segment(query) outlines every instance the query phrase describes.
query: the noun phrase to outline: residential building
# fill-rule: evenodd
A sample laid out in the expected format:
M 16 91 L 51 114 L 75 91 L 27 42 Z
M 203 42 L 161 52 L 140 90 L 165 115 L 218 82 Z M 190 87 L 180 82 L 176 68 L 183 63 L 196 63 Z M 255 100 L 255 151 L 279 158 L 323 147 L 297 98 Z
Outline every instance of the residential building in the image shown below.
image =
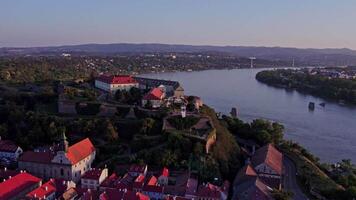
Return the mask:
M 107 189 L 112 189 L 116 188 L 116 186 L 120 180 L 122 178 L 118 176 L 117 177 L 116 173 L 114 173 L 108 177 L 101 183 L 100 187 L 100 191 L 105 191 Z
M 272 144 L 268 144 L 258 149 L 252 157 L 251 159 L 251 163 L 258 175 L 259 179 L 265 183 L 267 185 L 273 188 L 280 189 L 281 187 L 282 176 L 283 166 L 283 157 L 282 153 L 277 150 Z
M 21 172 L 13 177 L 9 177 L 8 179 L 1 183 L 0 184 L 0 199 L 3 200 L 17 200 L 23 198 L 28 193 L 41 185 L 42 181 L 41 179 L 34 176 L 30 174 L 25 172 Z
M 235 178 L 233 186 L 233 195 L 232 199 L 243 200 L 250 200 L 254 199 L 263 200 L 271 200 L 273 199 L 271 193 L 272 189 L 265 184 L 258 178 L 258 174 L 257 173 L 250 164 L 248 164 L 239 171 Z
M 169 169 L 165 167 L 164 167 L 161 174 L 158 178 L 158 184 L 163 186 L 168 185 L 169 177 Z
M 145 176 L 142 174 L 140 174 L 135 180 L 133 184 L 132 190 L 135 192 L 142 192 L 142 189 L 144 185 L 145 181 Z
M 186 184 L 186 188 L 185 197 L 188 198 L 192 198 L 190 199 L 196 198 L 196 196 L 198 185 L 198 180 L 193 178 L 189 178 Z
M 17 145 L 13 142 L 9 140 L 2 140 L 1 136 L 0 138 L 0 160 L 4 159 L 4 158 L 10 161 L 17 161 L 18 157 L 23 153 L 23 150 Z
M 98 190 L 100 185 L 108 176 L 108 169 L 106 168 L 102 169 L 98 169 L 94 168 L 89 170 L 81 177 L 81 187 L 84 188 L 95 190 Z
M 137 88 L 139 87 L 139 83 L 131 76 L 127 75 L 113 75 L 109 76 L 103 75 L 96 78 L 95 83 L 95 87 L 105 91 L 113 94 L 118 90 L 125 90 L 127 91 L 134 87 Z
M 87 138 L 69 147 L 67 140 L 64 134 L 63 135 L 62 140 L 54 149 L 46 151 L 38 152 L 28 151 L 23 154 L 19 159 L 18 165 L 20 170 L 25 170 L 35 175 L 44 179 L 54 178 L 75 181 L 73 182 L 78 182 L 83 174 L 90 169 L 93 161 L 94 161 L 96 153 L 95 148 L 89 139 Z
M 129 174 L 132 176 L 136 177 L 140 175 L 142 175 L 146 176 L 147 172 L 147 165 L 140 165 L 134 164 L 132 165 L 131 165 L 128 171 L 128 175 Z
M 166 96 L 170 97 L 173 96 L 179 98 L 184 97 L 184 90 L 180 83 L 176 81 L 163 80 L 157 79 L 148 78 L 138 77 L 134 77 L 134 78 L 139 84 L 139 88 L 145 90 L 146 90 L 159 87 L 162 88 L 162 87 L 166 88 L 164 90 L 166 94 Z
M 147 184 L 143 187 L 142 192 L 142 193 L 148 196 L 149 196 L 150 199 L 157 200 L 164 199 L 164 188 L 162 186 L 156 185 L 147 185 Z
M 151 104 L 152 108 L 157 108 L 161 107 L 161 106 L 163 102 L 164 97 L 165 99 L 165 94 L 161 89 L 157 88 L 152 88 L 142 99 L 142 106 L 146 106 L 148 103 L 149 102 Z
M 151 199 L 147 196 L 139 192 L 135 192 L 126 190 L 114 189 L 108 189 L 100 194 L 99 199 L 100 200 L 118 200 L 116 199 L 125 200 L 149 200 Z
M 45 183 L 39 187 L 32 191 L 26 195 L 27 198 L 33 200 L 55 200 L 56 196 L 56 185 L 53 178 L 51 180 Z
M 77 191 L 74 187 L 72 187 L 70 188 L 63 193 L 60 198 L 62 200 L 73 200 L 78 199 L 79 195 Z

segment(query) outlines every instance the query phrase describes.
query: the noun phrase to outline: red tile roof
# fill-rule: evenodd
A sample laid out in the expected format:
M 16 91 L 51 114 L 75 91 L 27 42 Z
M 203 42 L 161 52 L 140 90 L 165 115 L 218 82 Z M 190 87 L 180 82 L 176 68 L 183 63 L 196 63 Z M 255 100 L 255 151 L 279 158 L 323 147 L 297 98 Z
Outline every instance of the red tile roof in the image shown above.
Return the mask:
M 1 140 L 0 138 L 0 151 L 3 152 L 8 152 L 15 153 L 18 148 L 18 146 L 13 142 L 9 140 Z
M 163 98 L 164 93 L 163 93 L 161 89 L 157 88 L 154 88 L 142 98 L 145 100 L 162 100 Z
M 249 163 L 248 165 L 244 166 L 237 174 L 235 178 L 235 184 L 239 184 L 252 178 L 257 177 L 257 174 L 253 168 Z
M 168 168 L 164 167 L 162 171 L 162 176 L 167 177 L 169 176 L 169 172 Z
M 157 185 L 157 178 L 155 176 L 151 176 L 151 177 L 148 181 L 146 185 Z
M 111 76 L 103 75 L 99 77 L 98 76 L 97 80 L 104 82 L 108 84 L 134 84 L 139 83 L 131 76 L 127 75 L 123 75 Z
M 268 144 L 258 149 L 255 154 L 252 158 L 252 163 L 255 167 L 263 163 L 264 163 L 270 167 L 274 170 L 280 175 L 282 174 L 282 170 L 283 158 L 282 153 L 279 152 L 272 144 Z
M 117 183 L 120 179 L 120 177 L 119 177 L 114 173 L 108 177 L 102 182 L 100 186 L 102 187 L 111 188 L 115 188 Z
M 100 169 L 93 168 L 91 169 L 86 172 L 85 173 L 82 177 L 82 179 L 88 179 L 95 180 L 99 180 L 100 177 L 103 171 L 104 170 Z
M 66 154 L 67 158 L 71 161 L 72 164 L 75 164 L 87 157 L 95 151 L 95 148 L 91 142 L 89 138 L 87 138 L 73 145 L 68 148 L 68 152 Z
M 1 183 L 0 184 L 0 199 L 9 199 L 13 197 L 21 192 L 26 189 L 40 183 L 41 179 L 31 175 L 31 174 L 25 172 L 17 175 Z
M 44 199 L 50 195 L 56 192 L 56 186 L 54 180 L 52 179 L 36 189 L 26 195 L 26 197 L 33 199 Z
M 142 188 L 144 184 L 145 176 L 141 174 L 142 175 L 140 175 L 136 178 L 134 183 L 133 184 L 133 188 Z

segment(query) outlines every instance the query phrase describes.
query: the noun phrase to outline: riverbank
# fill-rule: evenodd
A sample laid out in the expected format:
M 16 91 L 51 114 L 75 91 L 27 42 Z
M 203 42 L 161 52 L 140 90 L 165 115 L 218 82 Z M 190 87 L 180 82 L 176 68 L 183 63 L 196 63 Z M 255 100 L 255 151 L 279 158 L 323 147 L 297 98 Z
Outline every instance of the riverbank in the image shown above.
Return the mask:
M 319 75 L 310 75 L 307 71 L 303 70 L 277 69 L 279 70 L 268 70 L 262 71 L 256 74 L 256 80 L 268 85 L 276 87 L 280 87 L 288 89 L 294 89 L 300 92 L 309 94 L 324 98 L 328 100 L 332 100 L 343 104 L 346 103 L 356 105 L 356 80 L 349 79 L 333 78 L 326 77 Z
M 325 100 L 314 96 L 303 94 L 293 90 L 287 90 L 271 87 L 265 84 L 256 81 L 255 77 L 258 72 L 266 69 L 235 69 L 231 70 L 210 70 L 195 72 L 185 72 L 150 74 L 144 74 L 145 77 L 166 79 L 179 81 L 183 86 L 187 95 L 196 95 L 201 97 L 206 104 L 215 108 L 217 112 L 228 114 L 232 107 L 236 107 L 239 118 L 245 121 L 252 121 L 253 119 L 260 118 L 279 122 L 285 126 L 285 138 L 297 142 L 314 154 L 320 158 L 322 162 L 333 163 L 337 162 L 345 158 L 349 158 L 356 162 L 356 147 L 353 143 L 356 139 L 354 132 L 356 125 L 354 122 L 354 115 L 356 111 L 356 107 L 343 105 L 344 106 L 328 101 L 326 107 L 316 106 L 315 111 L 311 113 L 308 109 L 308 103 L 312 101 L 317 104 L 325 101 Z

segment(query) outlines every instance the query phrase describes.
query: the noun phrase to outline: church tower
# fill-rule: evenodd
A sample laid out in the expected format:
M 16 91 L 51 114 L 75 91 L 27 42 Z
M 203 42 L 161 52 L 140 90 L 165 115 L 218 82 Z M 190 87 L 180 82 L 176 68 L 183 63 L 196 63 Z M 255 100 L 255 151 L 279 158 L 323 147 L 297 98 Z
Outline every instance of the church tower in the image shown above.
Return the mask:
M 59 144 L 59 151 L 67 152 L 68 150 L 68 143 L 67 139 L 65 135 L 65 131 L 64 133 L 63 131 L 61 140 Z

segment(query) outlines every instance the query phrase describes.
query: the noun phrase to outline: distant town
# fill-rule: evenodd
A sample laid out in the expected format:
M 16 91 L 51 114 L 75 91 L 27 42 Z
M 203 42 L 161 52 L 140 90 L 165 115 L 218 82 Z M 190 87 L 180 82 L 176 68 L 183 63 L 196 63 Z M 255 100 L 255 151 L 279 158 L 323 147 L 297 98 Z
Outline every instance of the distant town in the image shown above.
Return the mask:
M 272 67 L 286 62 L 258 60 L 254 57 L 246 58 L 214 53 L 174 53 L 109 56 L 74 56 L 68 53 L 64 53 L 59 56 L 8 57 L 1 60 L 0 105 L 0 199 L 99 199 L 103 200 L 116 199 L 173 199 L 220 200 L 231 199 L 243 200 L 258 199 L 326 199 L 331 196 L 350 198 L 353 186 L 339 180 L 353 181 L 354 167 L 348 159 L 335 164 L 324 164 L 300 145 L 283 138 L 284 127 L 276 122 L 258 119 L 248 123 L 238 120 L 237 108 L 233 108 L 230 116 L 217 113 L 198 96 L 186 94 L 183 86 L 179 81 L 148 78 L 141 74 L 174 71 L 184 71 L 189 72 L 198 70 L 236 68 Z M 344 89 L 337 88 L 331 97 L 346 102 L 352 102 L 354 96 L 353 82 L 355 78 L 355 71 L 353 67 L 313 68 L 266 70 L 257 74 L 257 80 L 276 86 L 314 92 L 314 79 L 323 80 L 316 83 L 338 85 Z

